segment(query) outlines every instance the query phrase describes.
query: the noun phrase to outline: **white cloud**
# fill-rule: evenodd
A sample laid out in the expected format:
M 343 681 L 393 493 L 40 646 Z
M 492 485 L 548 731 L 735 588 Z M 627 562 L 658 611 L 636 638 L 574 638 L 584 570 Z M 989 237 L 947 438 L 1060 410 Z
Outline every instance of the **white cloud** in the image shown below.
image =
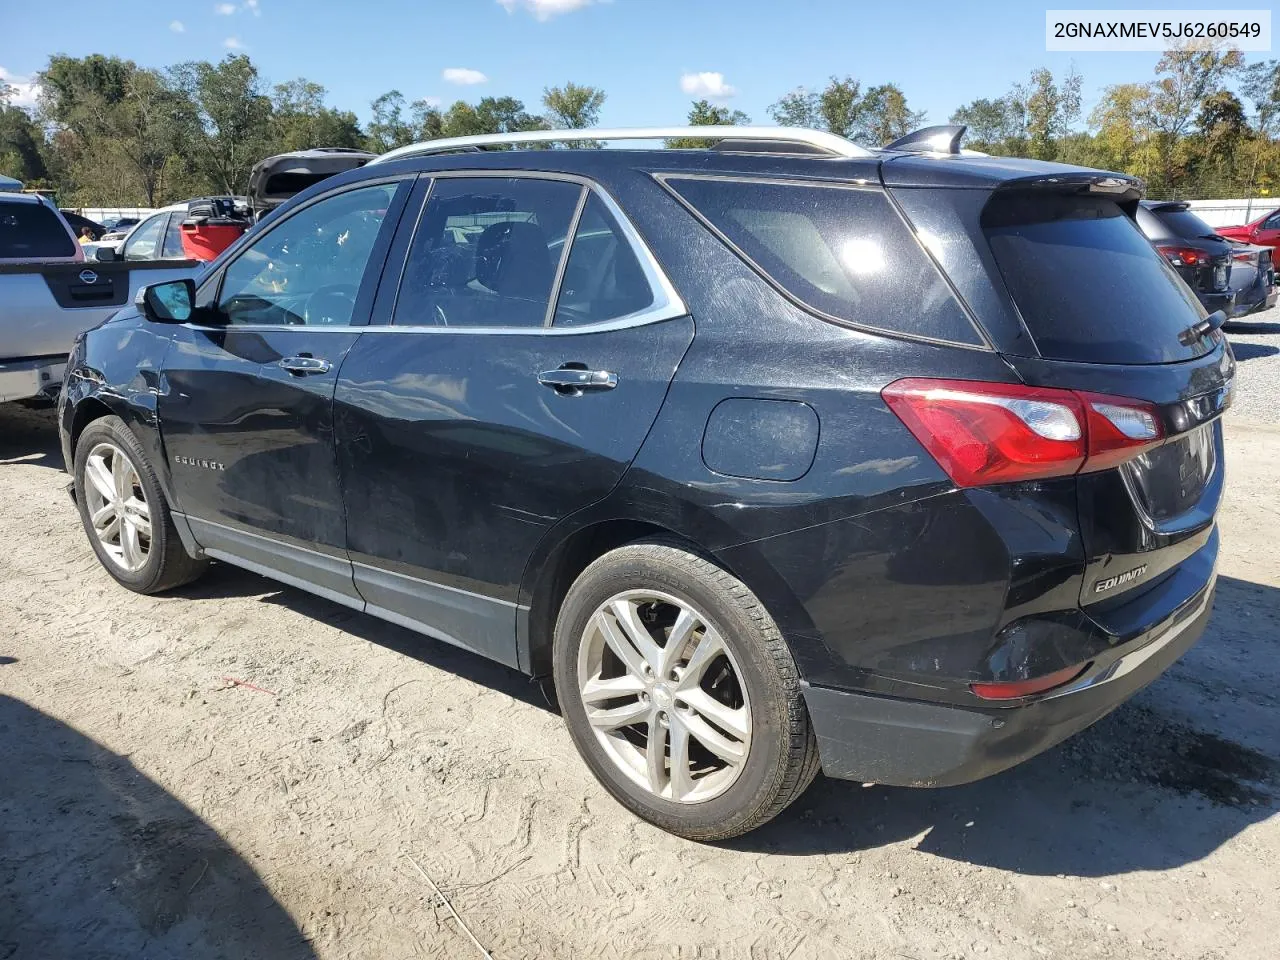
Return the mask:
M 259 0 L 245 0 L 244 9 L 249 11 L 256 17 L 260 17 L 261 15 Z
M 223 46 L 229 50 L 240 50 L 245 48 L 245 45 L 236 36 L 229 36 L 223 42 Z
M 454 68 L 445 68 L 442 73 L 443 80 L 449 83 L 460 85 L 474 85 L 486 83 L 489 78 L 483 73 L 477 70 L 466 68 Z
M 510 14 L 518 8 L 522 8 L 540 21 L 546 21 L 558 15 L 572 12 L 597 2 L 597 0 L 497 0 Z M 599 0 L 599 2 L 609 2 L 609 0 Z
M 728 98 L 737 95 L 737 89 L 725 82 L 723 74 L 718 72 L 685 73 L 681 78 L 681 90 L 690 96 L 716 98 Z
M 31 108 L 36 106 L 40 90 L 39 85 L 25 77 L 17 76 L 0 66 L 0 85 L 7 85 L 12 88 L 13 94 L 9 101 L 9 105 L 25 108 Z
M 181 33 L 185 32 L 185 26 L 181 20 L 173 20 L 169 25 L 170 30 L 175 33 Z
M 216 5 L 214 9 L 216 14 L 226 16 L 230 16 L 235 14 L 237 10 L 235 3 L 227 3 L 223 2 Z

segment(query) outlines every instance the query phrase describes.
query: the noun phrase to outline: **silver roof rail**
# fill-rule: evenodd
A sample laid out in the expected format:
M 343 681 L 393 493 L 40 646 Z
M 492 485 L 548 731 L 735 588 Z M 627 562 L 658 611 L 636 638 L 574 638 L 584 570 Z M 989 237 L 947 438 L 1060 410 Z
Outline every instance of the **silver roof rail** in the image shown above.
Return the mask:
M 644 128 L 598 128 L 547 130 L 474 136 L 431 140 L 396 148 L 374 159 L 371 164 L 387 162 L 403 158 L 465 152 L 477 152 L 488 146 L 584 141 L 657 140 L 684 138 L 787 142 L 802 144 L 819 149 L 834 157 L 849 158 L 874 156 L 873 152 L 834 134 L 803 128 L 780 127 L 715 126 L 692 126 Z

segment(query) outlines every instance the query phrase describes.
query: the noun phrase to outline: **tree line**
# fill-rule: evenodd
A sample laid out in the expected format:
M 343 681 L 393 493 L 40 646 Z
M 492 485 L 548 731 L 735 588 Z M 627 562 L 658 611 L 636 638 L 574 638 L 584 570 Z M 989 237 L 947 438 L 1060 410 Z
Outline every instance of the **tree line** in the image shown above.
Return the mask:
M 62 205 L 158 205 L 201 194 L 243 193 L 253 164 L 271 154 L 320 146 L 358 148 L 380 153 L 408 143 L 436 138 L 549 129 L 587 129 L 596 125 L 607 96 L 600 88 L 572 83 L 546 88 L 534 109 L 513 96 L 490 96 L 445 106 L 430 100 L 410 101 L 394 89 L 372 101 L 369 121 L 362 125 L 354 113 L 329 106 L 325 87 L 304 78 L 270 85 L 242 53 L 215 63 L 196 61 L 154 71 L 116 57 L 54 55 L 36 79 L 40 93 L 34 110 L 15 106 L 13 89 L 0 82 L 0 173 L 56 190 Z M 1280 148 L 1275 129 L 1280 118 L 1280 60 L 1246 64 L 1236 50 L 1186 49 L 1169 50 L 1157 64 L 1153 80 L 1108 86 L 1089 116 L 1082 116 L 1081 75 L 1039 69 L 1000 96 L 976 100 L 957 109 L 949 120 L 970 127 L 965 146 L 989 153 L 1059 161 L 1127 172 L 1144 178 L 1153 197 L 1270 195 L 1280 177 Z M 927 122 L 926 114 L 912 109 L 896 83 L 869 85 L 847 75 L 831 78 L 820 90 L 798 88 L 782 96 L 766 110 L 773 123 L 822 129 L 868 145 L 884 144 Z M 701 99 L 690 104 L 690 125 L 742 125 L 751 121 L 742 111 Z M 701 140 L 677 140 L 672 146 L 699 145 Z

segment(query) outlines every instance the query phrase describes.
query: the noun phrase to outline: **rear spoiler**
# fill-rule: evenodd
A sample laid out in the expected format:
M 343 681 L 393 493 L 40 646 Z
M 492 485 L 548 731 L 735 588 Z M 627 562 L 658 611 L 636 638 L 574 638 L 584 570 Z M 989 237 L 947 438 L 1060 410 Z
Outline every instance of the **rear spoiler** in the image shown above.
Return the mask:
M 1142 179 L 1121 174 L 1081 170 L 1077 172 L 1056 172 L 1051 174 L 1014 178 L 1005 181 L 993 188 L 993 194 L 1021 191 L 1102 197 L 1113 200 L 1124 208 L 1128 205 L 1135 206 L 1145 193 L 1145 183 Z

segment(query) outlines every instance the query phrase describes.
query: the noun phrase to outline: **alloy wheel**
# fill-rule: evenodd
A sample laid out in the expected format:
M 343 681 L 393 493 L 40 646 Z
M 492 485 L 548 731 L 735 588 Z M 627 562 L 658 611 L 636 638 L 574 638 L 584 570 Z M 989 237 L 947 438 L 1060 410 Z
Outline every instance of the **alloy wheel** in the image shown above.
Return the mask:
M 85 462 L 82 489 L 92 530 L 110 561 L 125 572 L 135 573 L 147 563 L 152 544 L 151 514 L 137 469 L 124 451 L 113 443 L 102 442 L 92 448 Z
M 667 594 L 650 591 L 626 591 L 607 600 L 588 620 L 578 652 L 579 693 L 592 731 L 610 760 L 633 782 L 656 796 L 679 803 L 700 803 L 717 797 L 730 787 L 742 771 L 751 747 L 750 706 L 740 671 L 728 646 L 706 617 L 688 603 Z

